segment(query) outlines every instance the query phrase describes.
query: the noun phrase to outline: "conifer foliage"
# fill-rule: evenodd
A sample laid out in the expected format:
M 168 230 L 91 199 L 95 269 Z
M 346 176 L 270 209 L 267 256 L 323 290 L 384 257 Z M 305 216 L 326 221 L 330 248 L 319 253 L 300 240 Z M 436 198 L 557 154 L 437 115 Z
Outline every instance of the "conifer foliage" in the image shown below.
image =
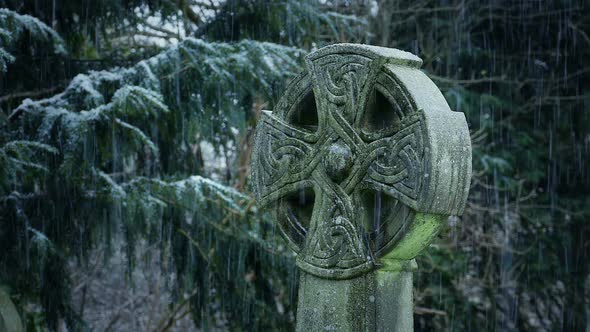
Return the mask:
M 139 240 L 160 244 L 162 253 L 169 253 L 178 274 L 177 294 L 190 293 L 195 322 L 211 320 L 219 311 L 235 326 L 269 327 L 284 325 L 288 318 L 262 314 L 258 317 L 232 317 L 248 306 L 259 312 L 274 312 L 273 295 L 266 290 L 281 287 L 291 278 L 280 278 L 280 272 L 293 269 L 276 251 L 275 234 L 267 219 L 258 213 L 250 197 L 233 189 L 231 179 L 214 181 L 196 174 L 206 175 L 198 153 L 200 141 L 212 142 L 218 151 L 236 153 L 227 147 L 239 143 L 250 118 L 251 101 L 257 98 L 272 101 L 285 80 L 297 73 L 301 51 L 295 48 L 250 40 L 233 43 L 220 43 L 188 38 L 156 55 L 131 67 L 89 72 L 75 77 L 63 92 L 49 98 L 37 100 L 26 99 L 5 118 L 0 151 L 1 191 L 0 264 L 3 268 L 1 281 L 22 296 L 20 305 L 37 300 L 44 306 L 45 318 L 50 328 L 56 329 L 58 318 L 65 318 L 70 329 L 83 329 L 84 322 L 70 306 L 67 261 L 75 256 L 83 262 L 89 250 L 98 243 L 110 246 L 117 232 L 123 232 L 130 269 L 134 267 L 134 250 Z M 4 10 L 3 15 L 23 22 L 19 25 L 11 22 L 7 29 L 19 29 L 30 21 L 45 29 L 45 34 L 60 42 L 57 34 L 35 19 Z M 260 275 L 255 282 L 246 282 L 242 276 L 251 269 Z
M 65 53 L 64 43 L 61 37 L 52 29 L 35 17 L 28 15 L 20 15 L 13 11 L 4 8 L 0 8 L 0 72 L 6 71 L 7 65 L 15 60 L 13 53 L 14 45 L 25 33 L 34 40 L 52 48 L 55 53 L 61 54 Z

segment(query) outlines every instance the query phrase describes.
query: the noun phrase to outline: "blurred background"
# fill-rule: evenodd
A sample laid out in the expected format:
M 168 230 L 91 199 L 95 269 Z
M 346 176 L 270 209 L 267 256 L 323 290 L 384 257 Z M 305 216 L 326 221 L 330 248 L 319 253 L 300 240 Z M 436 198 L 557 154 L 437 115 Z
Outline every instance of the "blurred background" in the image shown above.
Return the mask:
M 414 283 L 415 331 L 590 331 L 590 2 L 583 0 L 544 1 L 540 0 L 333 0 L 0 0 L 0 303 L 13 303 L 27 331 L 288 331 L 294 329 L 298 276 L 293 257 L 268 216 L 257 209 L 247 184 L 253 130 L 261 109 L 272 109 L 290 79 L 303 69 L 303 55 L 324 45 L 340 42 L 365 43 L 408 50 L 424 60 L 423 70 L 440 87 L 452 109 L 466 113 L 473 146 L 473 176 L 467 209 L 463 217 L 452 217 L 439 237 L 419 259 Z M 0 326 L 9 324 L 6 308 Z

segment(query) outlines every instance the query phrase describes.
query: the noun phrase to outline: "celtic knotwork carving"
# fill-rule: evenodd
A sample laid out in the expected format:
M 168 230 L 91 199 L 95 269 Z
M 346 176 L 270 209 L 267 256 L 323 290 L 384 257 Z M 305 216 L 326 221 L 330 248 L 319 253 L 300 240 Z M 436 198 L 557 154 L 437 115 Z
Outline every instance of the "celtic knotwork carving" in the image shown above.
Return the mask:
M 367 169 L 367 179 L 376 189 L 386 191 L 409 204 L 417 198 L 419 186 L 422 178 L 419 174 L 422 170 L 423 152 L 423 123 L 417 114 L 412 114 L 402 119 L 402 128 L 392 136 L 383 138 L 371 143 L 369 148 L 371 157 L 368 158 L 373 161 Z M 375 155 L 375 159 L 371 158 Z
M 427 115 L 403 81 L 404 70 L 419 67 L 419 60 L 403 52 L 371 47 L 346 45 L 338 48 L 326 48 L 311 54 L 307 59 L 308 71 L 295 79 L 272 113 L 266 111 L 261 114 L 257 130 L 252 158 L 252 183 L 259 202 L 262 206 L 274 205 L 280 229 L 298 255 L 297 262 L 302 269 L 319 276 L 333 278 L 346 278 L 369 271 L 374 267 L 379 257 L 395 246 L 409 229 L 416 211 L 431 209 L 435 213 L 441 204 L 433 194 L 440 186 L 429 177 L 430 172 L 436 173 L 436 181 L 440 181 L 439 172 L 432 169 L 432 143 L 429 139 Z

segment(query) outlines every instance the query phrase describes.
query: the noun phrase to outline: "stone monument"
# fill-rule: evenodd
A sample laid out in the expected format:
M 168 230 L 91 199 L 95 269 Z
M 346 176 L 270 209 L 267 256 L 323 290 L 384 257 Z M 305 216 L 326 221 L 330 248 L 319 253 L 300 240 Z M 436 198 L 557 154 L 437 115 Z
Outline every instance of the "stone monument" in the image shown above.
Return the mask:
M 319 49 L 306 57 L 306 70 L 292 81 L 272 112 L 263 110 L 256 132 L 252 161 L 252 184 L 259 205 L 273 211 L 280 230 L 297 255 L 296 264 L 301 269 L 296 331 L 413 331 L 412 273 L 417 267 L 414 258 L 429 245 L 450 215 L 460 215 L 464 208 L 470 183 L 471 167 L 471 147 L 468 127 L 463 113 L 451 111 L 442 94 L 430 79 L 419 69 L 423 61 L 413 54 L 395 49 L 353 44 L 336 44 Z

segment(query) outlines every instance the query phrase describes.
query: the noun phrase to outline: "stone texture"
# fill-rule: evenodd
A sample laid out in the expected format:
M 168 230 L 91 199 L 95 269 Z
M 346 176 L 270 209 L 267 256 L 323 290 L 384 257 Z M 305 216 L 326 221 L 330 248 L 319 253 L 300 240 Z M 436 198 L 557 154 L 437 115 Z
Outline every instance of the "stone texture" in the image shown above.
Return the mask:
M 398 271 L 384 271 L 380 269 L 355 278 L 338 280 L 320 278 L 308 273 L 302 273 L 300 281 L 297 322 L 297 331 L 373 331 L 406 332 L 413 330 L 412 271 L 408 270 Z
M 6 331 L 7 332 L 24 332 L 20 317 L 16 309 L 7 292 L 0 288 L 0 332 Z
M 297 265 L 303 270 L 298 317 L 298 330 L 328 329 L 362 331 L 382 330 L 385 323 L 394 331 L 411 331 L 411 272 L 415 265 L 413 258 L 432 241 L 449 215 L 462 213 L 466 201 L 471 173 L 471 148 L 468 128 L 463 114 L 451 111 L 440 91 L 419 68 L 422 60 L 405 51 L 365 45 L 337 44 L 320 49 L 306 56 L 306 71 L 293 80 L 273 111 L 262 112 L 257 130 L 252 158 L 252 184 L 259 204 L 272 210 L 283 234 L 297 255 Z

